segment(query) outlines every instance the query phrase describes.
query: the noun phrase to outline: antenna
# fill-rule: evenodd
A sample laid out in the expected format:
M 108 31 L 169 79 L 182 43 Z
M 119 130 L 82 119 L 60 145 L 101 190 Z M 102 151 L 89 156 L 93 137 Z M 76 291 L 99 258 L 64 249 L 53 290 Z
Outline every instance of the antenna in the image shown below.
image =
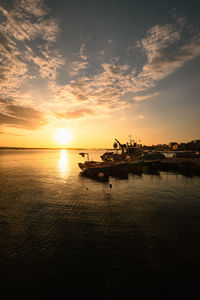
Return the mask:
M 129 132 L 130 143 L 131 145 L 131 138 L 132 136 Z

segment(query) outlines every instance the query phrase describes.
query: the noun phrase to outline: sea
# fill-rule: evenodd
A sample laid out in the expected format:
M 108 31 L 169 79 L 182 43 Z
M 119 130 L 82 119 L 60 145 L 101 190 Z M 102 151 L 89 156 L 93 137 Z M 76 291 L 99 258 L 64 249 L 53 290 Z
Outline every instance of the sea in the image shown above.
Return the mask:
M 27 300 L 32 296 L 36 299 L 47 299 L 55 294 L 55 299 L 67 299 L 75 296 L 91 298 L 112 299 L 139 299 L 145 296 L 160 299 L 183 299 L 182 295 L 192 299 L 199 286 L 200 270 L 200 177 L 167 172 L 156 172 L 148 169 L 140 173 L 130 173 L 125 177 L 109 177 L 107 181 L 84 177 L 78 166 L 78 162 L 83 162 L 84 158 L 79 155 L 80 150 L 29 150 L 5 149 L 0 151 L 0 291 L 1 299 L 14 299 L 19 295 Z M 85 150 L 91 159 L 100 161 L 103 150 Z

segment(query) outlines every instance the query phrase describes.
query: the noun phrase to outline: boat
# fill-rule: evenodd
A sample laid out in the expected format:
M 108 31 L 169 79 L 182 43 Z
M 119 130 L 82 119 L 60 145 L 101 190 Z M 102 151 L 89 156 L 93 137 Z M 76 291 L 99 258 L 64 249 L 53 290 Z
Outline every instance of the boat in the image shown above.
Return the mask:
M 102 162 L 87 161 L 89 162 L 82 163 L 78 163 L 78 165 L 83 172 L 88 175 L 92 177 L 95 176 L 102 177 L 109 176 L 110 172 L 110 165 Z
M 144 153 L 140 156 L 138 158 L 138 162 L 142 162 L 144 164 L 152 165 L 152 166 L 160 163 L 162 159 L 165 159 L 166 158 L 165 155 L 158 151 L 148 151 L 150 152 Z
M 82 152 L 78 154 L 81 155 L 83 157 L 87 156 L 87 160 L 83 163 L 78 163 L 79 168 L 87 175 L 93 177 L 104 177 L 109 175 L 110 171 L 110 164 L 108 164 L 104 162 L 90 161 L 89 158 L 89 154 L 87 153 Z
M 88 160 L 83 163 L 78 163 L 79 168 L 87 175 L 91 177 L 105 177 L 111 175 L 121 175 L 127 173 L 128 173 L 128 164 L 127 162 L 115 161 L 103 161 L 99 162 L 95 161 L 90 161 L 89 158 L 89 154 L 87 153 L 79 153 L 80 155 L 84 157 L 86 154 Z
M 110 161 L 112 162 L 107 162 L 108 165 L 110 165 L 110 173 L 112 174 L 123 173 L 128 172 L 128 162 L 124 161 L 125 162 L 121 161 L 113 161 L 115 162 Z
M 104 161 L 121 162 L 133 160 L 137 159 L 142 153 L 142 151 L 139 145 L 132 140 L 130 138 L 130 142 L 125 144 L 123 144 L 117 139 L 115 139 L 115 141 L 113 145 L 113 149 L 112 151 L 108 150 L 101 156 L 101 159 Z

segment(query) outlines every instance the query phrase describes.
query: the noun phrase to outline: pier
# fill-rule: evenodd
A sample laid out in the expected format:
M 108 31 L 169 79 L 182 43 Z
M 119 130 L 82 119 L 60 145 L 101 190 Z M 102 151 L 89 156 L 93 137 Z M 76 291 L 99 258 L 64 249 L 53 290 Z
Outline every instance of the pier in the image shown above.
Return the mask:
M 162 159 L 159 161 L 141 161 L 135 160 L 129 161 L 129 168 L 130 172 L 134 172 L 146 170 L 152 170 L 172 172 L 183 173 L 187 174 L 200 175 L 200 158 L 179 158 L 174 157 L 170 158 L 166 158 Z
M 193 173 L 197 175 L 200 175 L 200 158 L 178 158 L 174 157 L 172 158 L 166 158 L 162 160 L 161 160 L 159 168 L 163 171 L 167 171 L 184 172 Z

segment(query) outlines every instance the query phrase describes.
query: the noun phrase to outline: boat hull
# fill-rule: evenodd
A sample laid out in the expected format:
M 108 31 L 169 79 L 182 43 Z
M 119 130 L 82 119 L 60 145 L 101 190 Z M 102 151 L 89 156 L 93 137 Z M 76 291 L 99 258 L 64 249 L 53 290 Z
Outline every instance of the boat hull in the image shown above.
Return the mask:
M 81 170 L 86 174 L 90 176 L 108 176 L 110 173 L 110 167 L 109 165 L 97 164 L 96 163 L 92 164 L 82 163 L 80 163 L 78 164 Z
M 111 163 L 111 171 L 110 169 L 111 174 L 118 175 L 118 174 L 120 175 L 121 174 L 128 173 L 128 162 L 117 162 L 115 163 Z
M 81 170 L 86 174 L 90 176 L 103 176 L 116 175 L 120 175 L 126 173 L 128 173 L 128 163 L 116 162 L 117 163 L 109 162 L 86 162 L 84 163 L 80 163 L 78 164 Z

